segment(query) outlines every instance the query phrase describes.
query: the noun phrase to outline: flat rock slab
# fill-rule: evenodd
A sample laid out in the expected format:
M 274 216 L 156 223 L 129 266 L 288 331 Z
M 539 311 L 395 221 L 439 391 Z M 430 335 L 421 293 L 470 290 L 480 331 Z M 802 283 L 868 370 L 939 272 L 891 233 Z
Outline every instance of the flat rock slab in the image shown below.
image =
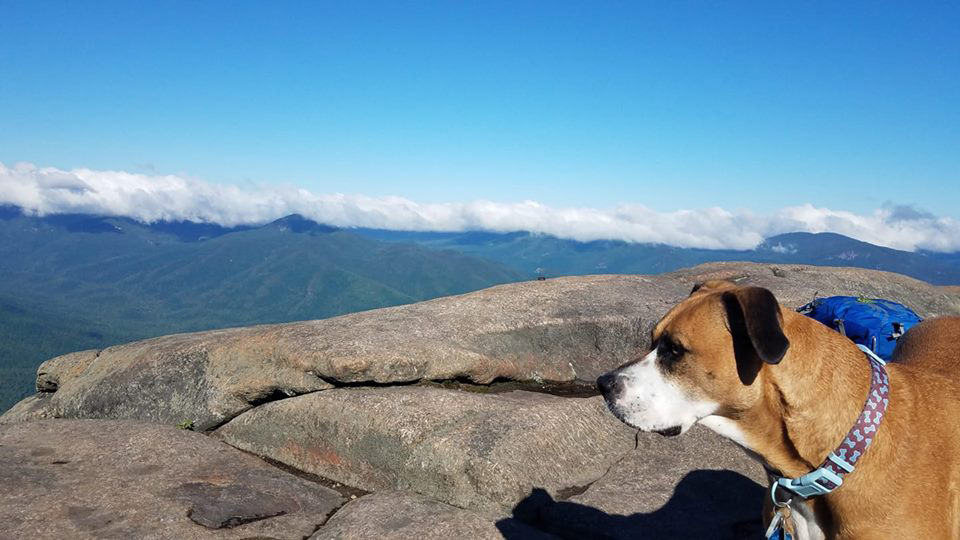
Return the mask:
M 484 384 L 497 380 L 556 383 L 582 381 L 591 384 L 598 375 L 629 360 L 636 350 L 647 347 L 650 329 L 669 307 L 689 292 L 675 279 L 641 276 L 586 276 L 517 283 L 410 305 L 368 311 L 324 320 L 233 329 L 168 336 L 51 359 L 39 368 L 38 390 L 56 393 L 40 410 L 33 408 L 30 415 L 5 414 L 6 422 L 38 417 L 127 418 L 174 424 L 189 420 L 200 430 L 209 430 L 264 401 L 330 388 L 332 383 L 404 383 L 421 380 L 461 380 Z
M 406 501 L 409 512 L 446 514 L 449 504 L 489 518 L 509 516 L 496 524 L 507 538 L 523 538 L 525 523 L 567 538 L 749 537 L 755 533 L 760 474 L 733 446 L 699 429 L 674 440 L 642 435 L 634 452 L 634 432 L 613 418 L 598 398 L 568 398 L 525 392 L 480 394 L 409 384 L 418 381 L 571 383 L 587 381 L 647 350 L 651 326 L 698 282 L 716 278 L 770 288 L 789 309 L 815 297 L 840 294 L 887 298 L 906 304 L 925 317 L 960 314 L 960 299 L 955 292 L 892 273 L 860 269 L 716 262 L 659 276 L 585 276 L 504 285 L 465 295 L 315 321 L 176 335 L 57 357 L 38 370 L 38 392 L 0 417 L 0 423 L 33 422 L 0 426 L 0 537 L 159 537 L 196 538 L 232 536 L 307 537 L 341 501 L 338 494 L 282 472 L 211 439 L 168 427 L 186 421 L 235 445 L 301 469 L 368 490 L 405 489 L 440 502 Z M 165 427 L 112 422 L 46 421 L 50 417 L 131 418 L 169 425 Z M 387 503 L 375 498 L 356 506 L 358 516 Z
M 337 492 L 280 470 L 209 437 L 171 427 L 110 420 L 42 420 L 0 427 L 0 538 L 167 538 L 190 539 L 259 537 L 300 539 L 311 535 L 344 500 Z
M 414 493 L 399 491 L 388 491 L 368 495 L 346 505 L 312 536 L 309 540 L 367 540 L 371 539 L 392 540 L 442 540 L 459 539 L 482 540 L 522 539 L 531 540 L 548 540 L 558 538 L 520 523 L 497 524 L 490 517 L 435 501 Z
M 497 394 L 482 394 L 427 387 L 394 387 L 386 388 L 350 388 L 325 391 L 266 404 L 244 414 L 217 430 L 215 436 L 234 446 L 314 474 L 369 491 L 388 489 L 409 489 L 440 501 L 491 515 L 505 515 L 538 486 L 554 494 L 571 487 L 585 485 L 603 476 L 611 465 L 635 448 L 634 431 L 612 417 L 601 398 L 570 398 L 520 391 Z
M 564 500 L 558 500 L 542 490 L 533 494 L 518 505 L 511 519 L 503 520 L 500 524 L 524 523 L 564 538 L 577 539 L 635 540 L 673 538 L 758 539 L 763 537 L 761 516 L 766 477 L 762 467 L 733 444 L 704 428 L 697 426 L 682 436 L 669 438 L 647 433 L 638 435 L 638 448 L 612 467 L 607 474 L 583 492 Z

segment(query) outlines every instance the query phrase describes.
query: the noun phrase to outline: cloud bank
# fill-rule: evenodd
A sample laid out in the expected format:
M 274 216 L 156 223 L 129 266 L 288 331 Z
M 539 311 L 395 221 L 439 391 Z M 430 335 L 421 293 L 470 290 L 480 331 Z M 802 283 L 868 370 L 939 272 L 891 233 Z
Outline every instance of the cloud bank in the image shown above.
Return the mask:
M 905 250 L 960 251 L 960 220 L 937 217 L 909 206 L 884 207 L 866 215 L 817 207 L 807 204 L 784 208 L 768 215 L 712 207 L 663 213 L 639 204 L 625 204 L 612 209 L 574 208 L 554 208 L 532 201 L 505 203 L 478 201 L 463 203 L 422 204 L 399 197 L 371 197 L 360 195 L 318 194 L 292 186 L 241 187 L 215 184 L 187 177 L 84 169 L 63 170 L 21 162 L 9 168 L 0 162 L 0 204 L 13 204 L 32 214 L 81 213 L 124 216 L 144 222 L 184 220 L 216 223 L 226 226 L 263 223 L 294 213 L 334 226 L 421 231 L 455 231 L 478 230 L 505 232 L 522 230 L 582 241 L 615 240 L 712 249 L 753 249 L 768 236 L 788 232 L 834 232 L 878 245 Z

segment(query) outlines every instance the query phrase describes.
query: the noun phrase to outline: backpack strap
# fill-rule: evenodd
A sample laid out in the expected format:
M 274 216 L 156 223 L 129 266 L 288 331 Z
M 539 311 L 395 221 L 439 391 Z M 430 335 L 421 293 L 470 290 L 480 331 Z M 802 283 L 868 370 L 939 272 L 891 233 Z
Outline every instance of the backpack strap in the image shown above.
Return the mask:
M 833 320 L 838 332 L 842 335 L 846 337 L 847 335 L 846 333 L 843 319 L 838 318 Z

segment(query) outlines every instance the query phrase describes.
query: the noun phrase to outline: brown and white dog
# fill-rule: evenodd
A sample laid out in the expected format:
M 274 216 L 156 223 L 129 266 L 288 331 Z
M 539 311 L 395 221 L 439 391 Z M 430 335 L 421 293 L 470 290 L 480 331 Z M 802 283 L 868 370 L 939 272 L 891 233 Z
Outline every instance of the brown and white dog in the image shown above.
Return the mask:
M 652 349 L 647 355 L 600 377 L 597 381 L 611 411 L 624 422 L 639 429 L 669 435 L 681 434 L 697 422 L 734 441 L 769 467 L 793 479 L 815 470 L 845 437 L 861 413 L 871 383 L 871 367 L 864 354 L 850 340 L 814 320 L 781 307 L 770 290 L 757 287 L 739 287 L 729 282 L 713 281 L 694 288 L 692 295 L 668 312 L 652 329 Z M 894 357 L 897 363 L 888 364 L 890 403 L 871 445 L 840 487 L 830 494 L 792 502 L 797 539 L 960 539 L 960 317 L 946 317 L 923 322 L 903 336 Z

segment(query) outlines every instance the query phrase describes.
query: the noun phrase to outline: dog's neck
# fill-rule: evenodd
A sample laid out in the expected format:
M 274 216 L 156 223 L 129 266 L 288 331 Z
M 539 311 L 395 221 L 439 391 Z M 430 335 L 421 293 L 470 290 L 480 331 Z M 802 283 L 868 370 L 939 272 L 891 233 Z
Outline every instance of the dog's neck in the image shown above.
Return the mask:
M 862 352 L 847 338 L 809 318 L 784 310 L 784 329 L 790 341 L 789 351 L 779 364 L 764 366 L 759 382 L 764 385 L 762 404 L 742 413 L 738 423 L 756 452 L 773 468 L 790 477 L 801 476 L 818 467 L 829 453 L 837 448 L 861 413 L 871 382 L 871 369 Z

